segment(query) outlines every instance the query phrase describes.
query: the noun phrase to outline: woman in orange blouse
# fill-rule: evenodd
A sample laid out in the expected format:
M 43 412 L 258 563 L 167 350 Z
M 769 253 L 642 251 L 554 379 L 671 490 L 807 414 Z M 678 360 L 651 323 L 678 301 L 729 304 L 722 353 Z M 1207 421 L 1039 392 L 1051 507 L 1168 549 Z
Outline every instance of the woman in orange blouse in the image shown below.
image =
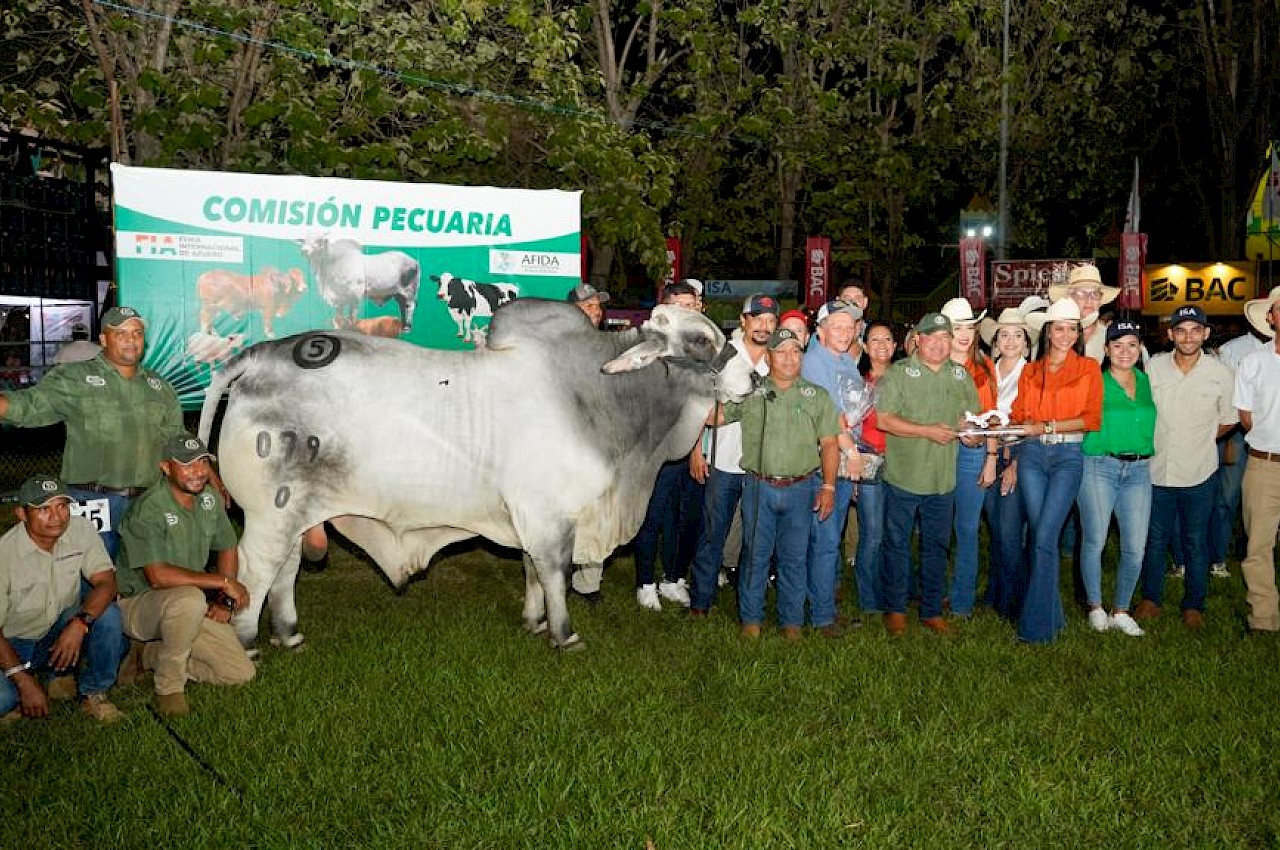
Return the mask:
M 1082 444 L 1084 433 L 1100 429 L 1103 388 L 1099 364 L 1083 355 L 1080 309 L 1073 300 L 1063 299 L 1053 303 L 1046 312 L 1028 316 L 1029 324 L 1042 327 L 1040 358 L 1023 369 L 1011 417 L 1013 421 L 1026 427 L 1027 439 L 1018 449 L 1018 481 L 1033 541 L 1033 554 L 1029 580 L 1018 624 L 1018 638 L 1033 643 L 1050 643 L 1066 625 L 1059 589 L 1059 538 L 1082 481 L 1083 467 Z

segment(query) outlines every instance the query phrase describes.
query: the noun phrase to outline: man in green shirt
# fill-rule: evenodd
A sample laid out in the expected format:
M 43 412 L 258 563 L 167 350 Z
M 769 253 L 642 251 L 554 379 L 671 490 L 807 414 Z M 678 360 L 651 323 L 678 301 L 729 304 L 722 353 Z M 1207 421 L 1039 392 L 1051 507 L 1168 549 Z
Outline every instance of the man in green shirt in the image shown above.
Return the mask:
M 885 627 L 892 635 L 905 632 L 911 534 L 918 519 L 920 524 L 921 584 L 922 596 L 920 614 L 923 626 L 941 634 L 952 631 L 941 613 L 953 519 L 957 453 L 955 444 L 957 426 L 966 412 L 978 412 L 980 403 L 975 384 L 964 367 L 950 360 L 951 320 L 939 313 L 930 313 L 917 322 L 918 351 L 893 365 L 878 386 L 877 423 L 887 436 L 885 465 L 886 515 L 882 580 L 886 612 Z
M 0 681 L 0 722 L 48 716 L 48 699 L 68 698 L 78 692 L 84 713 L 107 724 L 124 716 L 105 696 L 114 683 L 122 652 L 121 614 L 114 602 L 116 587 L 114 568 L 91 523 L 70 513 L 71 498 L 59 480 L 43 474 L 28 478 L 19 491 L 18 524 L 0 538 L 0 667 L 5 675 Z M 47 693 L 35 675 L 52 674 Z M 89 589 L 82 594 L 82 583 Z
M 135 646 L 126 665 L 131 679 L 141 670 L 154 670 L 157 709 L 167 717 L 190 713 L 184 690 L 187 680 L 219 684 L 242 684 L 253 678 L 255 669 L 229 622 L 233 612 L 249 603 L 248 591 L 238 580 L 237 539 L 219 495 L 210 485 L 212 455 L 197 438 L 182 432 L 165 443 L 160 468 L 165 476 L 135 501 L 121 528 L 122 545 L 118 565 L 124 632 L 135 641 L 147 642 L 141 649 Z M 212 553 L 217 557 L 214 572 L 205 569 Z
M 86 507 L 83 514 L 95 523 L 109 554 L 114 557 L 119 545 L 118 528 L 131 500 L 156 481 L 161 448 L 165 440 L 182 430 L 181 408 L 174 388 L 157 374 L 140 365 L 145 347 L 145 320 L 131 307 L 113 307 L 102 316 L 101 353 L 90 360 L 53 367 L 35 387 L 0 395 L 0 421 L 22 427 L 38 427 L 64 422 L 67 432 L 61 474 L 71 496 Z
M 743 516 L 744 575 L 739 578 L 739 612 L 743 636 L 759 637 L 770 564 L 776 556 L 778 618 L 785 638 L 799 640 L 805 617 L 806 598 L 815 617 L 826 611 L 825 620 L 812 623 L 826 635 L 837 636 L 833 605 L 822 604 L 835 588 L 831 576 L 810 575 L 808 552 L 809 532 L 814 512 L 823 521 L 833 513 L 838 462 L 839 416 L 828 392 L 799 376 L 804 354 L 800 338 L 788 328 L 774 331 L 768 343 L 769 373 L 761 392 L 737 404 L 726 405 L 723 420 L 742 422 Z

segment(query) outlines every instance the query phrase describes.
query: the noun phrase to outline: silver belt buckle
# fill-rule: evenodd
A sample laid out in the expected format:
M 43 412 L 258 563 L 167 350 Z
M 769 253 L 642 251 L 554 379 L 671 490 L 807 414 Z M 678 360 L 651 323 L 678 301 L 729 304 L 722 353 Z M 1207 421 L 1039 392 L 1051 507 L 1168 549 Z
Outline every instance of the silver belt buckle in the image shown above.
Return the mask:
M 1053 433 L 1049 434 L 1045 434 L 1041 435 L 1040 439 L 1043 444 L 1052 445 L 1061 444 L 1063 441 L 1063 434 L 1057 433 Z

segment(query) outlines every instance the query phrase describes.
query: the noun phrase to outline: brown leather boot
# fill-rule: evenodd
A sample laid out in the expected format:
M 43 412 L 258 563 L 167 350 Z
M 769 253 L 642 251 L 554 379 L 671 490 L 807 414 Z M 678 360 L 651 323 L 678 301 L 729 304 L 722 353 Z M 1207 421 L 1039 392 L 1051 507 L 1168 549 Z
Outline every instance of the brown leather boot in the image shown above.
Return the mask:
M 944 617 L 939 616 L 924 619 L 920 622 L 924 627 L 940 635 L 954 635 L 955 631 Z
M 1160 616 L 1161 612 L 1161 607 L 1148 599 L 1143 599 L 1134 610 L 1131 615 L 1134 620 L 1141 621 L 1151 620 Z
M 894 613 L 890 612 L 884 614 L 883 618 L 885 627 L 889 634 L 896 636 L 904 634 L 907 629 L 907 621 L 905 613 Z

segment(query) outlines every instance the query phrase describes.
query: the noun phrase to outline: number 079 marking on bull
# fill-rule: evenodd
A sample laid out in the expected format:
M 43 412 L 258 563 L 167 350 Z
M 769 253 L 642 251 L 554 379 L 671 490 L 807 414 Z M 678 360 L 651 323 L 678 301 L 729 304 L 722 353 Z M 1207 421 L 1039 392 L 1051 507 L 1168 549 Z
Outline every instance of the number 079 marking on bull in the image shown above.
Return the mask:
M 292 356 L 296 365 L 304 369 L 316 369 L 324 367 L 333 362 L 339 354 L 341 349 L 341 340 L 331 335 L 323 333 L 306 334 L 293 345 Z

